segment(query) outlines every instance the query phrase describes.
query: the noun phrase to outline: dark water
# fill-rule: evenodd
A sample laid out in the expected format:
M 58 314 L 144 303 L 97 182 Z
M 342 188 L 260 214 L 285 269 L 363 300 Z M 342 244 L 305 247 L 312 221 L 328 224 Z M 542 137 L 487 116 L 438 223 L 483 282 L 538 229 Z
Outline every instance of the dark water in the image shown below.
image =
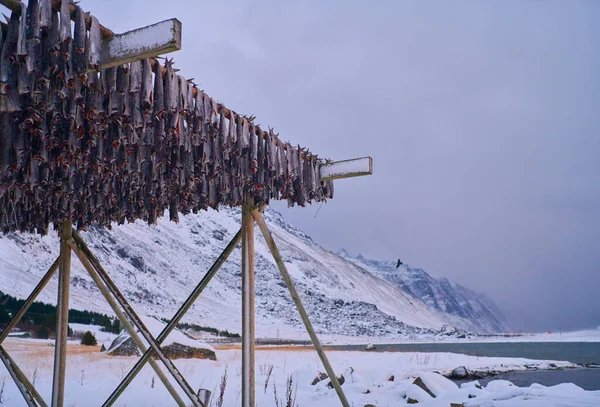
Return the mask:
M 527 387 L 534 383 L 538 383 L 548 387 L 562 383 L 573 383 L 586 390 L 600 390 L 600 368 L 576 368 L 578 369 L 528 371 L 514 372 L 479 379 L 480 384 L 484 386 L 490 381 L 500 379 L 507 380 L 520 387 Z M 454 380 L 458 385 L 465 380 Z
M 502 357 L 519 357 L 531 359 L 566 361 L 578 364 L 600 364 L 600 342 L 524 342 L 490 343 L 450 343 L 439 342 L 435 343 L 428 343 L 376 345 L 376 351 L 427 352 L 447 352 L 465 354 L 475 356 Z M 364 350 L 365 345 L 346 345 L 342 346 L 332 346 L 331 349 L 358 350 Z
M 584 365 L 596 365 L 600 367 L 600 342 L 518 342 L 496 343 L 450 343 L 439 342 L 431 343 L 376 345 L 376 351 L 415 352 L 445 352 L 458 353 L 476 356 L 501 357 L 519 357 L 531 359 L 564 361 Z M 573 383 L 587 390 L 600 390 L 600 368 L 578 368 L 574 369 L 515 372 L 482 379 L 479 383 L 483 384 L 495 379 L 503 379 L 508 380 L 519 386 L 530 386 L 533 382 L 548 386 L 563 383 Z M 357 350 L 365 350 L 365 345 L 330 346 L 331 349 Z

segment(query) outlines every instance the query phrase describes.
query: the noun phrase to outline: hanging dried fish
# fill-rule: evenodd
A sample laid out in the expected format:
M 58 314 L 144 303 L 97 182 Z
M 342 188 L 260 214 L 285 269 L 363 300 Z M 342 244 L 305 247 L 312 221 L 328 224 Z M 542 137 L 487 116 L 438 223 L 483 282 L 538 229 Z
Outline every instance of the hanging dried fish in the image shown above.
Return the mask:
M 51 0 L 39 0 L 40 26 L 41 29 L 46 32 L 50 29 L 52 22 L 52 7 Z
M 17 45 L 17 54 L 21 61 L 23 61 L 27 53 L 26 45 L 27 33 L 27 20 L 26 16 L 27 12 L 27 6 L 22 2 L 20 2 L 20 8 L 21 6 L 19 25 Z
M 146 58 L 142 62 L 142 71 L 141 94 L 141 107 L 142 111 L 148 110 L 152 107 L 153 101 L 153 96 L 152 94 L 153 88 L 152 67 L 150 63 L 150 60 Z
M 18 37 L 19 21 L 19 17 L 16 13 L 12 13 L 8 23 L 8 27 L 2 50 L 0 54 L 0 92 L 3 96 L 1 101 L 2 103 L 0 111 L 13 112 L 20 108 L 17 92 L 18 65 L 16 61 L 16 54 Z
M 91 22 L 89 34 L 90 48 L 89 59 L 88 63 L 91 67 L 97 71 L 101 70 L 100 69 L 101 57 L 101 46 L 102 40 L 100 28 L 100 25 L 97 18 L 92 15 L 91 18 Z
M 61 0 L 60 9 L 60 38 L 61 42 L 71 42 L 71 23 L 69 6 L 70 0 Z
M 39 71 L 40 53 L 40 6 L 37 0 L 30 0 L 27 8 L 26 17 L 26 64 L 28 73 L 37 72 Z
M 73 72 L 78 75 L 85 75 L 87 70 L 88 62 L 87 58 L 85 58 L 86 40 L 87 36 L 85 18 L 84 13 L 80 7 L 76 5 L 75 10 L 74 36 L 73 41 Z

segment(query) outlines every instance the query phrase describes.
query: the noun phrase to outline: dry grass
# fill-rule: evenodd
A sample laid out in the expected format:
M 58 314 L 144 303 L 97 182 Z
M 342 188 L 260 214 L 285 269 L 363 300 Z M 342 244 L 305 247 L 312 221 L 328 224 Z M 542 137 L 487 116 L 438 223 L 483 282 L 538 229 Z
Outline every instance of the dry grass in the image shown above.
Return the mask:
M 259 345 L 255 346 L 255 351 L 295 351 L 293 352 L 300 351 L 313 351 L 316 349 L 312 346 L 298 345 L 287 345 L 283 346 L 263 345 Z M 241 350 L 241 345 L 213 345 L 214 348 L 218 350 Z

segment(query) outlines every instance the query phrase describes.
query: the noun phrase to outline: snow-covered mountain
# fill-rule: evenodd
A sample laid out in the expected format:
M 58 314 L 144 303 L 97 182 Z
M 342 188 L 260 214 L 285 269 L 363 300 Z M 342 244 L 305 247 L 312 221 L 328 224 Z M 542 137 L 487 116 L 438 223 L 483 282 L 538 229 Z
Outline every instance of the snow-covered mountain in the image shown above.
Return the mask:
M 446 278 L 434 278 L 420 268 L 414 268 L 404 264 L 397 268 L 395 261 L 380 261 L 368 259 L 360 255 L 353 257 L 344 250 L 340 250 L 338 254 L 346 259 L 391 282 L 407 293 L 420 300 L 430 308 L 446 314 L 454 324 L 463 328 L 473 330 L 477 332 L 506 332 L 508 328 L 506 319 L 493 301 L 484 295 L 457 284 L 452 283 Z
M 436 289 L 435 301 L 426 297 L 427 292 L 415 277 L 413 284 L 402 285 L 380 266 L 385 264 L 358 258 L 345 258 L 322 248 L 309 237 L 286 222 L 279 213 L 268 209 L 265 216 L 314 325 L 319 333 L 358 336 L 383 336 L 399 338 L 434 336 L 446 325 L 443 331 L 447 334 L 449 325 L 475 332 L 498 330 L 499 311 L 487 306 L 479 294 L 449 283 L 431 284 L 430 280 L 420 279 Z M 178 225 L 162 217 L 154 227 L 140 222 L 114 227 L 111 231 L 96 228 L 82 234 L 89 246 L 139 313 L 170 318 L 240 227 L 240 210 L 224 208 L 219 212 L 211 211 L 181 216 Z M 261 235 L 256 228 L 256 315 L 257 336 L 306 338 L 303 327 L 284 283 Z M 56 233 L 43 237 L 27 234 L 0 235 L 0 291 L 25 298 L 58 255 L 59 247 Z M 183 321 L 239 332 L 241 325 L 241 251 L 235 250 Z M 71 302 L 73 308 L 111 313 L 110 308 L 73 254 Z M 56 275 L 39 297 L 43 302 L 56 303 Z M 438 287 L 452 287 L 441 296 Z M 484 321 L 474 320 L 475 313 Z M 474 313 L 464 312 L 470 306 Z M 420 276 L 430 277 L 420 270 Z

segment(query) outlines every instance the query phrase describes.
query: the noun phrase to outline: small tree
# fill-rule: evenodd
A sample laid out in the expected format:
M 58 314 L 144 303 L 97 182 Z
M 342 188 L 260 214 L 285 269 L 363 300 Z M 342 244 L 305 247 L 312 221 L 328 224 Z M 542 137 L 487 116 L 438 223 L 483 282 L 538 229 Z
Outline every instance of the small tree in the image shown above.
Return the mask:
M 50 334 L 50 332 L 49 328 L 43 325 L 40 325 L 35 328 L 35 330 L 34 334 L 36 338 L 41 339 L 48 339 Z
M 82 345 L 90 346 L 94 346 L 97 345 L 97 341 L 93 333 L 89 331 L 86 331 L 83 336 L 81 342 Z

